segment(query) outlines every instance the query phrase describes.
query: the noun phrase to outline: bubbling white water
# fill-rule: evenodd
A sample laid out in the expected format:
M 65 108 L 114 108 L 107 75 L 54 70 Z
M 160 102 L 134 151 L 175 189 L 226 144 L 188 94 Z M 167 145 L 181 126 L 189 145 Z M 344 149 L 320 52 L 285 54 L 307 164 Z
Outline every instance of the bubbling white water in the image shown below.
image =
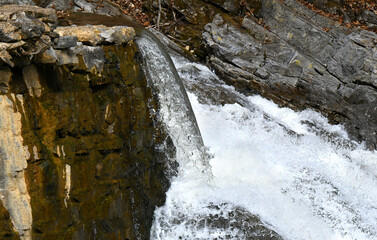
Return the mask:
M 273 103 L 259 96 L 245 97 L 239 94 L 245 103 L 244 106 L 237 104 L 214 105 L 200 104 L 194 93 L 189 95 L 205 143 L 214 157 L 210 160 L 213 176 L 213 187 L 189 178 L 175 178 L 167 195 L 166 204 L 155 211 L 155 219 L 152 231 L 152 239 L 244 239 L 240 232 L 235 228 L 222 229 L 214 228 L 207 224 L 209 216 L 220 214 L 226 218 L 238 206 L 261 218 L 265 225 L 286 239 L 377 239 L 377 151 L 366 151 L 363 146 L 349 141 L 342 126 L 330 125 L 326 118 L 311 110 L 296 112 L 287 108 L 280 108 Z M 190 66 L 197 68 L 196 76 L 186 72 L 180 76 L 188 84 L 194 78 L 200 81 L 201 74 L 203 83 L 213 73 L 203 66 L 180 61 L 176 59 L 177 70 Z M 207 206 L 219 205 L 216 209 Z
M 353 149 L 341 148 L 310 132 L 305 125 L 297 125 L 298 122 L 310 119 L 311 113 L 316 120 L 319 116 L 313 112 L 295 113 L 289 109 L 280 109 L 260 97 L 251 97 L 250 101 L 257 103 L 260 108 L 272 111 L 281 120 L 301 131 L 300 137 L 290 135 L 274 122 L 266 121 L 262 114 L 256 111 L 252 112 L 238 105 L 229 105 L 218 107 L 193 104 L 201 128 L 205 144 L 209 147 L 214 156 L 211 163 L 216 185 L 221 189 L 223 200 L 242 206 L 271 224 L 284 236 L 290 239 L 369 239 L 377 237 L 377 194 L 376 187 L 377 160 L 376 153 L 366 151 L 361 148 Z M 328 124 L 327 128 L 337 131 L 338 127 L 332 129 Z M 220 132 L 216 126 L 221 126 Z M 367 170 L 362 166 L 368 165 Z

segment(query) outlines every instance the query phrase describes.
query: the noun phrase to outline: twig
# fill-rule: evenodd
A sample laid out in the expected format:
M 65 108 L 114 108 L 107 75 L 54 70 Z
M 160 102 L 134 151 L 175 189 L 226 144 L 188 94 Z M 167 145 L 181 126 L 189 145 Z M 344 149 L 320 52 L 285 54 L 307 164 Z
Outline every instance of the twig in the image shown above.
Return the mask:
M 177 21 L 175 12 L 174 7 L 174 0 L 171 1 L 171 7 L 173 16 L 175 23 Z
M 181 40 L 174 37 L 168 34 L 167 33 L 167 37 L 168 37 L 174 40 L 181 42 L 187 42 L 191 40 L 192 38 L 187 39 L 185 40 Z
M 165 24 L 160 24 L 160 26 L 164 27 L 165 26 L 169 26 L 172 24 L 170 23 L 163 23 Z M 147 27 L 149 28 L 157 28 L 157 25 L 151 25 L 149 26 Z
M 160 24 L 161 10 L 161 0 L 158 0 L 159 9 L 158 13 L 157 24 L 157 29 L 160 30 Z
M 183 16 L 181 17 L 174 22 L 169 24 L 169 26 L 166 30 L 166 32 L 169 32 L 172 27 L 174 27 L 176 32 L 176 25 L 183 19 L 184 19 L 184 16 Z

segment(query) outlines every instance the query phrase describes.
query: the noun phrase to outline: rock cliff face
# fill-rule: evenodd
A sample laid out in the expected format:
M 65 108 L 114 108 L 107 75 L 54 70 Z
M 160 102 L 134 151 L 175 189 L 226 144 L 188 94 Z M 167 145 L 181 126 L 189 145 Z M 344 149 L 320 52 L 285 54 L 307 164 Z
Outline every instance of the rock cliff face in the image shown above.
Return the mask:
M 230 22 L 225 23 L 220 15 L 216 16 L 211 24 L 206 25 L 204 36 L 205 40 L 214 53 L 210 60 L 212 66 L 229 82 L 234 84 L 242 90 L 253 90 L 283 105 L 301 109 L 309 107 L 320 110 L 336 123 L 345 123 L 350 134 L 357 140 L 365 140 L 371 148 L 376 148 L 377 110 L 377 59 L 375 41 L 377 35 L 371 32 L 351 32 L 347 29 L 321 16 L 316 16 L 295 1 L 286 1 L 284 5 L 279 1 L 266 2 L 260 13 L 263 17 L 268 30 L 248 17 L 243 20 L 242 26 L 247 32 L 243 32 Z M 292 9 L 296 8 L 297 12 L 292 13 Z
M 173 8 L 177 16 L 188 21 L 176 23 L 175 31 L 163 29 L 181 40 L 177 41 L 187 47 L 200 58 L 206 58 L 209 65 L 227 82 L 247 94 L 257 93 L 278 103 L 295 109 L 312 108 L 324 114 L 334 123 L 343 123 L 354 140 L 365 141 L 368 147 L 374 150 L 377 146 L 377 33 L 355 28 L 351 29 L 318 14 L 310 10 L 296 0 L 216 1 L 203 1 L 197 0 L 190 4 L 191 1 L 180 0 L 173 3 L 166 1 L 168 10 L 164 10 L 167 19 L 162 21 L 173 21 L 168 8 Z M 201 36 L 189 36 L 194 32 L 202 32 Z M 373 21 L 377 19 L 377 15 L 371 12 Z M 194 19 L 200 19 L 199 23 L 195 23 Z
M 169 186 L 167 161 L 174 153 L 174 148 L 155 114 L 159 108 L 157 100 L 148 86 L 137 59 L 138 50 L 132 39 L 135 34 L 133 28 L 96 26 L 76 27 L 57 27 L 57 18 L 54 10 L 28 6 L 5 5 L 0 8 L 0 92 L 0 127 L 1 137 L 0 154 L 0 239 L 149 239 L 154 209 L 164 203 L 166 192 Z

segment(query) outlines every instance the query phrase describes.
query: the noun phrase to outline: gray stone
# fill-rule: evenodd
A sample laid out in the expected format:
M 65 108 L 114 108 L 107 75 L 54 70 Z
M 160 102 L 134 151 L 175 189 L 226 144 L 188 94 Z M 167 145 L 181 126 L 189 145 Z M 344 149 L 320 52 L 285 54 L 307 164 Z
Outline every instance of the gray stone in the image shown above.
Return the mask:
M 53 7 L 58 10 L 72 10 L 75 12 L 83 12 L 94 13 L 104 15 L 116 16 L 121 15 L 123 14 L 121 10 L 117 6 L 113 4 L 109 1 L 102 1 L 100 2 L 96 1 L 74 0 L 53 0 L 46 6 L 49 7 Z
M 270 74 L 265 68 L 259 68 L 254 74 L 258 77 L 262 78 L 260 79 L 265 79 L 269 78 Z
M 43 23 L 37 19 L 33 19 L 26 15 L 25 12 L 21 12 L 19 13 L 18 13 L 14 16 L 15 20 L 15 22 L 21 25 L 21 35 L 23 40 L 28 39 L 34 39 L 39 38 L 43 35 L 45 31 L 45 27 Z
M 370 148 L 377 148 L 377 85 L 377 52 L 376 45 L 377 33 L 355 30 L 351 31 L 327 18 L 316 14 L 294 0 L 262 0 L 262 7 L 258 15 L 263 18 L 264 26 L 259 25 L 256 18 L 252 17 L 243 18 L 242 26 L 247 32 L 233 24 L 220 15 L 216 15 L 212 22 L 206 25 L 204 29 L 203 38 L 209 52 L 213 54 L 209 59 L 209 63 L 226 82 L 235 86 L 240 90 L 249 93 L 256 92 L 280 104 L 299 109 L 308 107 L 316 109 L 330 118 L 333 122 L 344 123 L 352 138 L 359 141 L 364 140 Z
M 76 36 L 63 36 L 58 38 L 57 37 L 54 41 L 55 43 L 54 48 L 57 49 L 65 49 L 69 48 L 74 47 L 78 44 L 77 43 L 78 40 Z
M 74 52 L 75 50 L 76 55 L 81 55 L 83 58 L 86 69 L 82 69 L 90 72 L 102 72 L 104 64 L 105 59 L 104 52 L 103 48 L 99 47 L 86 46 L 81 44 L 80 44 L 75 48 Z
M 0 6 L 5 5 L 13 4 L 22 5 L 30 5 L 34 6 L 36 4 L 31 0 L 1 0 L 0 5 Z
M 364 21 L 371 25 L 377 25 L 377 16 L 374 11 L 365 10 L 363 13 L 362 17 Z
M 10 20 L 15 21 L 17 17 L 16 13 L 20 13 L 22 12 L 26 13 L 29 18 L 31 17 L 36 18 L 41 21 L 43 22 L 50 23 L 55 23 L 57 22 L 57 18 L 56 11 L 53 9 L 47 9 L 34 6 L 26 5 L 28 6 L 10 5 L 3 5 L 5 6 L 0 6 L 0 21 L 6 21 Z
M 366 31 L 362 31 L 361 33 L 351 33 L 349 36 L 350 39 L 355 43 L 365 48 L 370 47 L 368 48 L 373 48 L 376 44 L 377 43 L 377 39 L 374 39 L 374 34 L 371 33 Z

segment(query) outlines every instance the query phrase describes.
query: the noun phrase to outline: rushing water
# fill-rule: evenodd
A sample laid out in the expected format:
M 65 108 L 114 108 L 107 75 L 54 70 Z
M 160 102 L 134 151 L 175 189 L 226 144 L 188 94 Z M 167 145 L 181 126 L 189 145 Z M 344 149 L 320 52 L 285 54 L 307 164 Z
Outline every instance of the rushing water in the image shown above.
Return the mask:
M 176 98 L 182 98 L 176 89 L 168 88 L 173 83 L 165 84 L 159 90 L 162 118 L 170 132 L 177 149 L 177 160 L 180 164 L 179 175 L 174 178 L 164 206 L 156 210 L 154 223 L 151 234 L 153 239 L 277 239 L 281 237 L 285 239 L 377 239 L 377 153 L 365 150 L 363 146 L 348 140 L 347 135 L 342 126 L 330 125 L 324 117 L 314 111 L 308 110 L 297 112 L 287 108 L 280 108 L 271 102 L 259 96 L 246 97 L 236 92 L 233 88 L 226 86 L 205 66 L 192 63 L 177 57 L 175 63 L 182 79 L 190 92 L 189 96 L 205 145 L 213 156 L 210 160 L 211 171 L 206 167 L 204 152 L 196 132 L 193 138 L 189 131 L 196 128 L 183 120 L 189 110 L 181 107 L 185 104 Z M 148 69 L 150 78 L 159 78 L 153 83 L 172 81 L 166 70 L 167 66 L 154 45 L 147 41 L 141 46 L 149 48 L 143 52 L 144 57 L 149 56 L 145 65 L 152 64 L 148 61 L 161 60 Z M 139 46 L 144 43 L 138 39 Z
M 179 164 L 179 176 L 192 179 L 199 176 L 198 181 L 206 179 L 208 183 L 209 168 L 208 159 L 200 132 L 186 92 L 179 78 L 178 74 L 170 57 L 164 48 L 155 36 L 144 30 L 136 41 L 141 52 L 144 62 L 143 69 L 147 76 L 147 79 L 158 95 L 160 106 L 160 118 L 164 124 L 176 148 L 176 159 Z

